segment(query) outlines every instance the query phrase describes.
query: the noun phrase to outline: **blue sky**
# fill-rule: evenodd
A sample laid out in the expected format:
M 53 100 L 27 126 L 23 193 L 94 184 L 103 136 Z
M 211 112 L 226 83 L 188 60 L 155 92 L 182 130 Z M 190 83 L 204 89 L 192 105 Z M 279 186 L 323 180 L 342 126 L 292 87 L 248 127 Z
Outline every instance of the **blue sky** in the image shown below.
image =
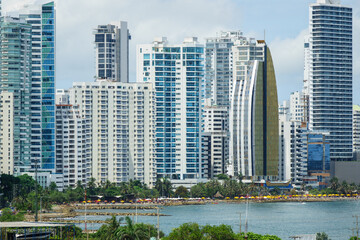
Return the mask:
M 184 37 L 196 36 L 204 43 L 204 37 L 215 36 L 217 31 L 226 30 L 242 30 L 246 36 L 262 39 L 266 30 L 266 40 L 271 49 L 274 60 L 277 80 L 279 101 L 286 100 L 291 92 L 301 90 L 303 75 L 303 38 L 307 33 L 309 4 L 316 0 L 175 0 L 55 0 L 57 7 L 57 88 L 70 88 L 73 81 L 93 81 L 95 70 L 94 49 L 92 31 L 99 24 L 115 23 L 121 20 L 127 21 L 132 37 L 130 45 L 130 81 L 136 81 L 136 75 L 135 50 L 136 44 L 150 43 L 154 37 L 165 36 L 174 44 L 182 41 Z M 360 97 L 358 93 L 360 77 L 360 44 L 354 44 L 354 103 L 360 104 Z M 11 14 L 28 5 L 47 2 L 43 0 L 3 0 L 3 12 Z M 354 10 L 354 43 L 360 43 L 360 0 L 342 0 L 342 4 L 352 6 Z

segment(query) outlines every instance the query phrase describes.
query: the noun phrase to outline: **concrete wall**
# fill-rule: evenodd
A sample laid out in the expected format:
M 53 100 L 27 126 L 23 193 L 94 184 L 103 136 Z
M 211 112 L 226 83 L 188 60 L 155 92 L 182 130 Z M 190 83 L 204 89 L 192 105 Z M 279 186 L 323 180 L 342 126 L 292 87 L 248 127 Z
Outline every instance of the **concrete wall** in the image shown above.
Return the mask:
M 349 183 L 353 183 L 360 184 L 360 161 L 344 161 L 342 162 L 338 161 L 336 162 L 332 161 L 331 164 L 331 177 L 337 177 L 341 183 L 344 180 Z

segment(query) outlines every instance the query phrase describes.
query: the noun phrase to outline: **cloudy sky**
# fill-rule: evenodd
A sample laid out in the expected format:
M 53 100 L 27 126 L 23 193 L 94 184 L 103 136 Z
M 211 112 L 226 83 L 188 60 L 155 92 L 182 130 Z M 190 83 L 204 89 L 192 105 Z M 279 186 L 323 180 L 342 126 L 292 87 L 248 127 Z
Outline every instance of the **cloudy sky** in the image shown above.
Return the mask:
M 262 39 L 266 31 L 266 40 L 271 49 L 275 64 L 279 97 L 280 101 L 288 99 L 290 92 L 301 90 L 303 75 L 303 40 L 308 31 L 308 6 L 316 0 L 199 0 L 55 0 L 57 9 L 57 88 L 70 88 L 73 81 L 93 81 L 95 72 L 95 65 L 94 48 L 92 32 L 97 25 L 127 21 L 132 37 L 130 45 L 130 81 L 136 81 L 135 48 L 137 44 L 150 43 L 156 36 L 166 36 L 171 43 L 178 43 L 188 36 L 197 36 L 202 41 L 207 37 L 215 36 L 217 31 L 226 30 L 242 30 L 246 36 Z M 49 2 L 44 0 L 3 0 L 3 14 L 13 15 L 27 5 L 31 6 L 35 4 Z M 360 104 L 359 84 L 360 78 L 360 44 L 354 44 L 354 103 Z M 352 6 L 354 10 L 354 43 L 360 43 L 360 0 L 342 0 L 342 4 Z

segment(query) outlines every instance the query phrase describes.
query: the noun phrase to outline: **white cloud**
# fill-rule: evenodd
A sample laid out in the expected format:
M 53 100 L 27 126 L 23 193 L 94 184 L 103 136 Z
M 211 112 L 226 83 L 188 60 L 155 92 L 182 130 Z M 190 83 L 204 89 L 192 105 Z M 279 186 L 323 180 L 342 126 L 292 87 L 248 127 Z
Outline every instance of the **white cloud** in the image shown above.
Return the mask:
M 122 21 L 127 21 L 132 37 L 130 45 L 130 71 L 131 81 L 135 81 L 135 48 L 137 44 L 150 43 L 156 36 L 166 36 L 173 43 L 181 42 L 186 36 L 197 36 L 201 41 L 203 37 L 212 36 L 218 31 L 226 28 L 239 15 L 240 10 L 232 0 L 151 0 L 144 1 L 140 0 L 71 0 L 57 0 L 57 88 L 70 87 L 73 81 L 92 81 L 95 71 L 94 47 L 92 31 L 98 25 Z M 26 4 L 43 3 L 47 0 L 7 0 L 7 5 L 3 7 L 12 11 L 21 9 Z
M 150 43 L 156 36 L 165 36 L 173 43 L 181 42 L 186 36 L 197 36 L 202 42 L 204 37 L 213 36 L 220 30 L 242 30 L 238 24 L 245 26 L 252 31 L 251 25 L 265 20 L 259 15 L 259 19 L 243 19 L 244 13 L 249 8 L 244 4 L 252 4 L 247 1 L 231 0 L 55 0 L 57 7 L 57 88 L 69 88 L 73 81 L 92 81 L 95 71 L 94 49 L 92 31 L 98 24 L 105 24 L 127 20 L 132 37 L 130 48 L 130 71 L 131 81 L 135 81 L 135 50 L 136 44 Z M 273 21 L 272 29 L 278 29 L 279 36 L 269 43 L 274 61 L 278 84 L 279 99 L 287 99 L 290 91 L 301 90 L 303 74 L 303 39 L 308 30 L 302 30 L 307 24 L 302 25 L 297 36 L 289 38 L 283 24 L 290 24 L 295 28 L 299 26 L 299 22 L 284 23 L 280 16 L 273 16 L 267 21 Z M 26 4 L 31 6 L 37 3 L 44 3 L 51 0 L 3 0 L 3 12 L 11 12 L 21 10 Z M 360 5 L 358 0 L 343 0 L 345 4 L 354 6 L 354 43 L 360 42 L 360 19 L 358 11 Z M 354 71 L 355 101 L 359 101 L 360 97 L 356 98 L 357 90 L 360 84 L 357 84 L 360 74 L 360 45 L 354 44 Z M 263 33 L 262 32 L 249 32 L 244 35 L 263 39 Z M 272 7 L 276 7 L 282 3 L 278 2 Z M 270 32 L 266 35 L 270 36 L 275 32 Z M 258 5 L 264 6 L 259 1 Z
M 273 57 L 275 66 L 277 71 L 281 72 L 281 74 L 290 74 L 296 72 L 304 68 L 298 66 L 304 66 L 304 38 L 308 33 L 308 29 L 303 29 L 295 38 L 291 38 L 281 39 L 277 38 L 270 43 L 270 48 L 272 52 Z
M 302 86 L 304 63 L 304 38 L 308 33 L 308 29 L 304 29 L 294 38 L 287 38 L 283 39 L 277 38 L 275 39 L 269 44 L 273 59 L 277 78 L 277 83 L 279 95 L 279 100 L 285 100 L 289 98 L 289 92 L 298 91 L 302 90 Z

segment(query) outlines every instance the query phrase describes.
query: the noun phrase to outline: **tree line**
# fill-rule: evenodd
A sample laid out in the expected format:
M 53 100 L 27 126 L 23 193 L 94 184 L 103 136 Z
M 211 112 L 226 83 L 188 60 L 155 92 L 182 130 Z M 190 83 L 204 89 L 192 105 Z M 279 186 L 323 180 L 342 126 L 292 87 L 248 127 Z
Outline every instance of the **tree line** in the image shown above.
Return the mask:
M 220 175 L 217 179 L 212 179 L 205 183 L 199 183 L 193 186 L 189 190 L 182 186 L 174 188 L 169 178 L 161 178 L 156 181 L 154 188 L 150 188 L 138 180 L 131 180 L 117 184 L 108 181 L 97 184 L 93 177 L 86 185 L 78 181 L 76 188 L 67 188 L 62 191 L 58 190 L 55 183 L 51 183 L 49 187 L 42 188 L 31 176 L 23 175 L 17 177 L 10 175 L 2 174 L 0 177 L 0 200 L 1 208 L 11 206 L 15 207 L 17 210 L 34 211 L 36 202 L 44 209 L 51 209 L 52 204 L 59 204 L 85 201 L 85 191 L 88 197 L 100 195 L 106 197 L 120 196 L 125 201 L 130 198 L 134 199 L 157 198 L 161 197 L 200 198 L 204 197 L 207 198 L 223 198 L 227 197 L 231 198 L 248 195 L 254 196 L 265 195 L 277 195 L 282 193 L 277 188 L 270 190 L 265 187 L 254 184 L 245 184 L 239 179 L 234 179 L 230 178 L 225 175 Z M 334 193 L 343 194 L 349 194 L 360 191 L 360 186 L 355 184 L 349 184 L 345 182 L 340 182 L 336 177 L 330 180 L 328 188 L 321 190 L 306 188 L 311 194 L 330 194 Z M 38 191 L 38 197 L 36 196 L 35 189 L 37 185 Z M 291 190 L 290 194 L 296 194 L 295 190 Z

